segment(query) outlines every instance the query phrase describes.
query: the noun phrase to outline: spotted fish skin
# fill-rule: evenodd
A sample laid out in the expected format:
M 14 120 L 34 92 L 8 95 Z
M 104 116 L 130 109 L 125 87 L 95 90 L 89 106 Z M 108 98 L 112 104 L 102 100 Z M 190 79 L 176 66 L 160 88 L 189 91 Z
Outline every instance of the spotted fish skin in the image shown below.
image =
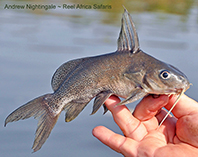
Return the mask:
M 102 104 L 112 95 L 116 95 L 125 99 L 117 105 L 127 104 L 135 101 L 143 97 L 148 94 L 176 94 L 180 93 L 182 89 L 189 89 L 189 83 L 187 78 L 183 73 L 173 66 L 160 61 L 142 51 L 139 46 L 139 41 L 135 27 L 131 17 L 126 8 L 122 18 L 122 24 L 120 34 L 118 40 L 118 48 L 116 52 L 106 54 L 98 56 L 77 59 L 65 63 L 58 68 L 54 74 L 51 82 L 53 93 L 44 95 L 34 99 L 12 112 L 5 120 L 5 125 L 10 122 L 16 121 L 33 117 L 38 120 L 38 124 L 35 137 L 34 143 L 32 148 L 34 152 L 40 149 L 45 142 L 57 121 L 60 114 L 63 110 L 66 111 L 65 120 L 67 122 L 71 121 L 76 118 L 88 103 L 95 97 L 92 114 L 96 113 L 99 108 L 103 105 L 105 114 L 108 109 Z

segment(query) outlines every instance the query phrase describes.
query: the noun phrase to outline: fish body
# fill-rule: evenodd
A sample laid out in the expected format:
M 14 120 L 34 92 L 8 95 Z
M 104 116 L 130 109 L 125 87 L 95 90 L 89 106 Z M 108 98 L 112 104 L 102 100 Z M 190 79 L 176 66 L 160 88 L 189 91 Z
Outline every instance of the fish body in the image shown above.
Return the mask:
M 5 121 L 5 125 L 10 122 L 31 117 L 38 119 L 38 124 L 34 143 L 32 148 L 35 152 L 40 149 L 48 137 L 55 124 L 60 114 L 63 110 L 66 111 L 65 121 L 68 122 L 77 117 L 78 115 L 91 100 L 95 97 L 92 114 L 93 114 L 103 105 L 104 107 L 104 113 L 108 110 L 103 104 L 111 95 L 116 95 L 125 99 L 117 105 L 127 104 L 135 101 L 143 97 L 148 94 L 178 94 L 189 88 L 189 83 L 187 77 L 180 71 L 176 68 L 153 57 L 143 52 L 139 47 L 139 43 L 137 33 L 131 17 L 126 8 L 122 18 L 122 25 L 118 41 L 118 48 L 116 52 L 106 54 L 98 56 L 77 59 L 65 63 L 57 69 L 52 78 L 51 84 L 54 92 L 50 94 L 46 94 L 35 99 L 18 108 L 7 117 Z

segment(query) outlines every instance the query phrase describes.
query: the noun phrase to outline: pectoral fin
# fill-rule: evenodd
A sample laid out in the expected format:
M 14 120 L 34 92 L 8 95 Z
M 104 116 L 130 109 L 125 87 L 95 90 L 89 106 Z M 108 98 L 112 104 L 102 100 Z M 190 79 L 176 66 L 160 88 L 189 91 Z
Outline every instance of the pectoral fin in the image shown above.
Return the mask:
M 148 94 L 142 89 L 138 87 L 134 89 L 126 99 L 116 105 L 117 106 L 123 105 L 126 104 L 131 103 L 145 96 L 146 95 Z
M 105 114 L 108 110 L 104 104 L 104 103 L 112 94 L 112 93 L 108 91 L 104 91 L 104 92 L 99 93 L 96 97 L 94 101 L 93 109 L 91 115 L 95 114 L 102 105 L 103 105 L 104 109 L 104 113 L 102 114 Z

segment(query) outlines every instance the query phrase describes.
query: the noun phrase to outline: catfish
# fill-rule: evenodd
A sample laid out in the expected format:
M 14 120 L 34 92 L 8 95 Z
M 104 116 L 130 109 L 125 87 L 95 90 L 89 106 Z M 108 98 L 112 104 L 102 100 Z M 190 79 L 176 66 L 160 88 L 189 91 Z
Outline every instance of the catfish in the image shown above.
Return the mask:
M 89 102 L 95 97 L 92 114 L 96 113 L 101 106 L 104 106 L 104 114 L 108 111 L 104 103 L 112 94 L 125 99 L 117 105 L 121 105 L 131 103 L 149 94 L 154 94 L 158 95 L 162 94 L 166 94 L 170 95 L 175 94 L 180 94 L 184 92 L 189 88 L 190 84 L 187 78 L 180 70 L 169 64 L 163 62 L 147 54 L 140 49 L 138 36 L 131 16 L 125 8 L 121 22 L 121 29 L 117 43 L 119 48 L 114 52 L 92 57 L 82 58 L 66 62 L 59 67 L 54 74 L 51 81 L 51 85 L 54 92 L 49 94 L 44 95 L 34 99 L 12 112 L 5 120 L 5 126 L 10 122 L 26 119 L 32 117 L 38 120 L 38 123 L 34 143 L 32 148 L 34 152 L 38 151 L 45 142 L 58 119 L 61 112 L 65 110 L 65 121 L 69 122 L 76 118 Z

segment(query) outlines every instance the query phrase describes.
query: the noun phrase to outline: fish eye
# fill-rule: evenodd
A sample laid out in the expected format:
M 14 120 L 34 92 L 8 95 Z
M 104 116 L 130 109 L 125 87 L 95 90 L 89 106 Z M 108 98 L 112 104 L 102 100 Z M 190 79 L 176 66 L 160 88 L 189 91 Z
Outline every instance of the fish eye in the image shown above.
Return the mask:
M 169 71 L 168 70 L 164 70 L 160 73 L 160 77 L 163 79 L 169 79 L 171 75 Z

